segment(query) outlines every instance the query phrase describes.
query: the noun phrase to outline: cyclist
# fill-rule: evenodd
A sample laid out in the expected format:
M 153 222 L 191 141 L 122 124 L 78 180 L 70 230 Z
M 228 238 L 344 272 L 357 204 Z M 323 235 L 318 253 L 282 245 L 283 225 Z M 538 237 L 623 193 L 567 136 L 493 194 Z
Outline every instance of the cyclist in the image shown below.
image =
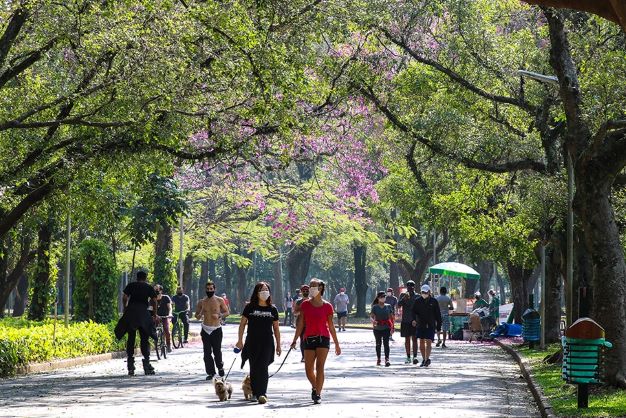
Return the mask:
M 189 323 L 187 313 L 190 309 L 190 300 L 188 295 L 184 294 L 183 289 L 180 285 L 177 289 L 176 294 L 171 298 L 174 305 L 175 314 L 178 316 L 177 320 L 182 321 L 184 328 L 184 336 L 183 343 L 188 343 Z
M 163 294 L 163 287 L 159 284 L 155 285 L 155 290 L 157 294 L 157 301 L 158 305 L 157 312 L 162 322 L 163 328 L 163 332 L 165 337 L 167 348 L 167 353 L 171 352 L 171 342 L 170 323 L 170 319 L 172 316 L 172 306 L 170 296 Z

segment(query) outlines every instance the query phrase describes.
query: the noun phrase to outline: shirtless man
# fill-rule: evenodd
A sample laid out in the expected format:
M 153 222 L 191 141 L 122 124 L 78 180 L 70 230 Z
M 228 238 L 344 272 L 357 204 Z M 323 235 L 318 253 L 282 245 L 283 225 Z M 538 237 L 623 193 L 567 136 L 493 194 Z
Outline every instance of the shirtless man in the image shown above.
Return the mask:
M 215 296 L 215 284 L 209 280 L 206 284 L 206 292 L 207 296 L 198 302 L 195 314 L 196 319 L 203 318 L 201 335 L 203 344 L 205 369 L 207 374 L 206 380 L 212 380 L 215 374 L 215 366 L 217 366 L 219 376 L 224 376 L 221 346 L 223 334 L 221 327 L 221 319 L 229 315 L 229 310 L 223 298 Z

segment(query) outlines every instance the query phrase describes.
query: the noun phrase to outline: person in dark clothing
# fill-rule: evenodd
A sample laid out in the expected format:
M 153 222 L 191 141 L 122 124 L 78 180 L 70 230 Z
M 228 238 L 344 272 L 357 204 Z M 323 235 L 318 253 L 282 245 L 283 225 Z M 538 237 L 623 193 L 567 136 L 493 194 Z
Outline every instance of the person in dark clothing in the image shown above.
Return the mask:
M 301 296 L 296 301 L 294 305 L 293 313 L 294 313 L 296 328 L 299 321 L 301 321 L 300 310 L 301 305 L 303 301 L 308 300 L 309 296 L 309 286 L 305 284 L 301 286 Z M 300 341 L 301 363 L 304 363 L 304 340 L 302 336 L 306 328 L 303 325 L 303 330 L 300 336 L 299 335 Z
M 435 331 L 440 332 L 442 320 L 438 301 L 431 296 L 430 287 L 424 284 L 421 288 L 421 298 L 418 299 L 413 306 L 413 313 L 416 317 L 412 324 L 417 328 L 416 335 L 419 340 L 420 351 L 423 360 L 420 367 L 427 367 L 431 364 L 430 355 L 432 347 L 432 343 L 435 337 Z
M 135 370 L 134 361 L 134 352 L 135 348 L 136 332 L 139 331 L 140 337 L 140 346 L 143 357 L 142 361 L 145 375 L 155 374 L 154 369 L 150 363 L 150 353 L 149 338 L 154 336 L 154 323 L 157 319 L 157 311 L 156 292 L 154 288 L 146 282 L 147 278 L 147 274 L 140 270 L 137 274 L 137 281 L 129 283 L 125 288 L 123 292 L 123 302 L 125 307 L 123 316 L 119 320 L 115 330 L 116 338 L 121 339 L 126 332 L 128 336 L 126 347 L 128 374 L 132 376 Z M 152 311 L 148 311 L 148 305 L 152 305 Z
M 244 308 L 240 322 L 236 347 L 242 350 L 242 368 L 248 359 L 250 363 L 250 382 L 253 394 L 259 403 L 263 404 L 267 402 L 267 389 L 269 377 L 268 367 L 274 360 L 274 353 L 280 356 L 281 352 L 278 309 L 272 304 L 269 284 L 260 281 L 255 286 L 249 302 Z M 247 324 L 247 331 L 245 345 L 243 341 L 243 334 Z M 276 343 L 274 346 L 274 338 Z
M 417 364 L 417 339 L 415 326 L 412 323 L 414 319 L 413 306 L 416 300 L 417 296 L 415 292 L 415 282 L 409 279 L 406 283 L 407 291 L 402 294 L 398 303 L 398 307 L 402 309 L 401 324 L 400 332 L 401 336 L 405 338 L 406 359 L 405 364 L 411 364 L 411 351 L 413 356 L 412 364 Z M 413 345 L 411 350 L 411 341 Z
M 157 294 L 157 306 L 158 304 L 157 313 L 163 327 L 163 333 L 166 341 L 167 351 L 169 354 L 171 351 L 171 332 L 170 321 L 172 314 L 172 307 L 171 298 L 167 295 L 163 293 L 163 287 L 159 284 L 155 284 L 155 290 Z
M 379 291 L 376 298 L 372 303 L 370 316 L 373 323 L 373 330 L 376 344 L 377 366 L 381 366 L 381 342 L 384 346 L 385 358 L 385 367 L 390 367 L 389 354 L 390 353 L 389 344 L 390 336 L 393 331 L 394 321 L 395 320 L 393 308 L 389 304 L 385 303 L 385 291 Z
M 187 313 L 190 311 L 190 301 L 189 296 L 183 293 L 183 287 L 178 287 L 175 295 L 171 298 L 174 305 L 174 310 L 178 316 L 178 320 L 182 321 L 184 328 L 184 341 L 185 345 L 188 341 L 189 325 L 189 321 Z

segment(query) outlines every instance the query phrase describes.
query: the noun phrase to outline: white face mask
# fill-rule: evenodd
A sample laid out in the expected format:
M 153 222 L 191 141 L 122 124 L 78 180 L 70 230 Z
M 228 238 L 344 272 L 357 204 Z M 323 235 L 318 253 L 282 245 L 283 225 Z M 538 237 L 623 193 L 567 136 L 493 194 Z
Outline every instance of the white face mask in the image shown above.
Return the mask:
M 258 294 L 260 300 L 265 301 L 269 298 L 270 294 L 270 292 L 268 291 L 260 291 Z
M 317 287 L 310 287 L 309 289 L 309 293 L 310 297 L 314 298 L 318 295 L 319 291 Z
M 392 292 L 387 292 L 388 297 L 389 296 L 392 296 Z

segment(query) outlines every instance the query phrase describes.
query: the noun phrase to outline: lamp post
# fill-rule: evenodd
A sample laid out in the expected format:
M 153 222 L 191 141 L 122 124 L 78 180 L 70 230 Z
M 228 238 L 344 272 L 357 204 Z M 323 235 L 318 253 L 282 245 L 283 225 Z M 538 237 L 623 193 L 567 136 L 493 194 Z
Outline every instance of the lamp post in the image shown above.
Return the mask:
M 184 217 L 182 214 L 180 218 L 179 229 L 179 263 L 178 282 L 178 286 L 181 287 L 183 286 L 183 251 L 184 229 Z

